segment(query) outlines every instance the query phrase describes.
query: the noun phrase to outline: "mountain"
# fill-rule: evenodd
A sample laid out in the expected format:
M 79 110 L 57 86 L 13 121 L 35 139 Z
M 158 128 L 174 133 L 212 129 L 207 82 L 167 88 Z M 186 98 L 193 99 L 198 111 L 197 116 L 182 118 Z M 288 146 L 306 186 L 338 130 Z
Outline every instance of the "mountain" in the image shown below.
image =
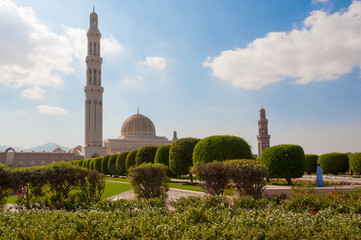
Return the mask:
M 70 148 L 64 146 L 60 146 L 61 145 L 51 142 L 49 142 L 43 145 L 38 146 L 31 148 L 13 147 L 11 147 L 15 149 L 15 151 L 21 151 L 28 152 L 26 151 L 32 152 L 30 151 L 39 152 L 45 151 L 46 152 L 50 152 L 55 149 L 55 148 L 59 146 L 60 148 L 67 152 Z M 5 150 L 10 147 L 5 145 L 0 145 L 0 151 L 5 151 Z

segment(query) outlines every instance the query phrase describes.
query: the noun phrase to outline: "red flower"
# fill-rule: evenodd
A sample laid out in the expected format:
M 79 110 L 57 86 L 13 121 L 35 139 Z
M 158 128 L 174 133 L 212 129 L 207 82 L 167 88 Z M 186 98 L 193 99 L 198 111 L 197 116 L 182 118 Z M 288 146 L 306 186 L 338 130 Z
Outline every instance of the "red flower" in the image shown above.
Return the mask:
M 318 214 L 318 211 L 313 211 L 310 213 L 314 214 Z

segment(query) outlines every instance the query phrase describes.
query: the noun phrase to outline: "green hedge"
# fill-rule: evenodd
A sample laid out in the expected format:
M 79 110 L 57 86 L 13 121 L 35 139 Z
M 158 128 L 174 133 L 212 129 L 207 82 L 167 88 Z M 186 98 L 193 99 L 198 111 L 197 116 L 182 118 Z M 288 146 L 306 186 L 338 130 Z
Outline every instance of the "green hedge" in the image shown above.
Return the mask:
M 360 152 L 358 153 L 353 153 L 349 155 L 348 154 L 349 160 L 350 170 L 354 172 L 355 173 L 361 173 L 361 154 Z
M 97 157 L 93 159 L 93 166 L 94 170 L 99 171 L 97 172 L 102 173 L 102 161 L 103 157 Z
M 108 161 L 108 169 L 111 175 L 116 176 L 120 175 L 119 174 L 119 173 L 116 168 L 116 164 L 117 154 L 112 154 L 114 155 L 111 155 Z
M 136 155 L 138 150 L 133 150 L 129 152 L 126 158 L 126 168 L 129 173 L 130 168 L 136 165 Z
M 194 149 L 193 156 L 193 160 L 194 164 L 197 163 L 206 163 L 216 161 L 221 161 L 233 159 L 254 159 L 252 154 L 250 145 L 243 139 L 239 137 L 226 135 L 220 135 L 218 136 L 212 136 L 205 138 L 198 142 Z
M 328 174 L 326 173 L 336 174 L 340 173 L 347 172 L 349 168 L 349 160 L 347 155 L 343 153 L 338 153 L 332 152 L 334 153 L 329 153 L 323 154 L 319 156 L 318 161 L 319 162 L 322 169 L 323 169 L 323 173 Z
M 128 155 L 130 151 L 126 151 L 121 153 L 120 152 L 117 156 L 116 161 L 116 168 L 119 174 L 124 176 L 125 175 L 127 174 L 126 161 L 127 155 Z
M 153 145 L 147 145 L 149 146 L 144 146 L 138 150 L 137 154 L 136 155 L 136 165 L 138 166 L 142 164 L 143 163 L 154 163 L 154 158 L 158 147 Z
M 317 165 L 318 155 L 312 154 L 305 154 L 305 172 L 307 172 L 307 174 L 315 173 L 316 171 Z
M 171 145 L 165 145 L 158 147 L 158 148 L 155 155 L 154 162 L 156 163 L 160 163 L 166 165 L 164 166 L 169 166 L 169 153 Z
M 263 151 L 259 160 L 267 167 L 269 174 L 269 178 L 286 178 L 289 184 L 291 184 L 291 178 L 298 178 L 303 176 L 305 169 L 305 155 L 303 149 L 297 145 L 286 144 L 282 145 L 278 145 L 267 148 Z
M 182 138 L 175 141 L 171 144 L 169 155 L 169 166 L 171 171 L 177 176 L 187 174 L 189 174 L 190 167 L 194 166 L 193 165 L 192 157 L 194 148 L 196 145 L 200 140 L 201 139 L 191 138 Z

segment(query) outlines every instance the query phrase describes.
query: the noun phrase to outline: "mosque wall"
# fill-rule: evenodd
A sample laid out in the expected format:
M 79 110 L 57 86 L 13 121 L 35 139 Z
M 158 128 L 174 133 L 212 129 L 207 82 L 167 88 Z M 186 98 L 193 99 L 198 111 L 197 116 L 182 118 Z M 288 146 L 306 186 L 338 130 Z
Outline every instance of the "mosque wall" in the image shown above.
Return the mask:
M 10 167 L 25 167 L 36 166 L 54 163 L 63 161 L 68 162 L 85 158 L 83 156 L 65 152 L 61 153 L 47 152 L 16 152 L 12 149 L 11 149 L 4 152 L 0 152 L 0 164 L 6 164 Z

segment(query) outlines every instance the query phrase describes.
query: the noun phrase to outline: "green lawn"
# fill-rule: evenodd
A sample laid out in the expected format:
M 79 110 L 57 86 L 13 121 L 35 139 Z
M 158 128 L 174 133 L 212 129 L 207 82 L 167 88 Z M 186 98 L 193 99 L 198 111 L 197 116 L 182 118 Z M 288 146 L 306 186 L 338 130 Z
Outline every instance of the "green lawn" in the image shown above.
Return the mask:
M 203 188 L 202 188 L 197 184 L 196 183 L 180 182 L 172 181 L 167 185 L 171 188 L 181 189 L 195 191 L 202 191 L 204 192 Z M 112 181 L 126 182 L 130 182 L 130 179 L 128 178 L 123 177 L 119 178 L 107 177 L 104 179 Z
M 102 196 L 102 199 L 112 196 L 132 189 L 132 186 L 129 184 L 119 183 L 109 182 L 105 182 L 105 188 L 104 192 Z M 6 199 L 6 203 L 15 203 L 17 199 L 17 197 L 13 196 L 11 196 Z
M 132 186 L 129 184 L 120 183 L 110 182 L 106 181 L 105 186 L 105 190 L 102 196 L 102 199 L 127 191 L 132 189 Z

